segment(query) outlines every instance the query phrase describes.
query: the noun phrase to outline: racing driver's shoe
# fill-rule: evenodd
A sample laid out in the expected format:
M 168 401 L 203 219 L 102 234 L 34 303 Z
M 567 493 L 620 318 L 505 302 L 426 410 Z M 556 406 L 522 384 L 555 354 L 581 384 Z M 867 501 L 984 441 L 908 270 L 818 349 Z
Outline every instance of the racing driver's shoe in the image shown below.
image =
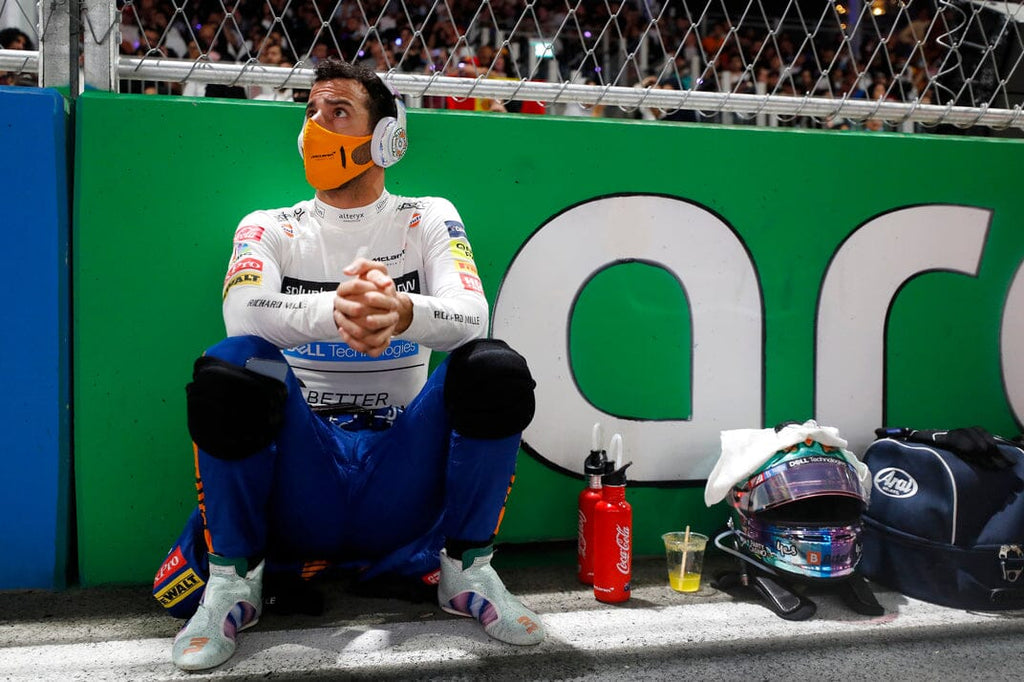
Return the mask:
M 210 577 L 200 604 L 196 612 L 175 638 L 172 653 L 172 660 L 179 669 L 192 671 L 209 669 L 226 662 L 233 654 L 236 648 L 236 633 L 258 623 L 262 605 L 262 582 L 264 566 L 263 560 L 253 569 L 245 573 L 245 559 L 235 561 L 210 554 Z
M 440 584 L 438 590 L 438 598 L 441 608 L 448 613 L 476 618 L 489 636 L 506 643 L 518 645 L 536 645 L 545 638 L 545 631 L 538 616 L 524 606 L 508 591 L 491 565 L 492 547 L 464 551 L 462 560 L 450 558 L 445 550 L 441 550 Z

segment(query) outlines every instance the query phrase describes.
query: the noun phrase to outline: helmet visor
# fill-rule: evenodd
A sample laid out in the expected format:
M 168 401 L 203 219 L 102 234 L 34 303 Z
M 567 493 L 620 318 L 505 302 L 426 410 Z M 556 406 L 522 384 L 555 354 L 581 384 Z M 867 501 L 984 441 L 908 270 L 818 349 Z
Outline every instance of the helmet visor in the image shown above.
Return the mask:
M 741 520 L 740 547 L 753 557 L 770 566 L 806 578 L 831 579 L 845 577 L 852 573 L 859 562 L 862 549 L 860 537 L 862 529 L 860 523 L 828 525 L 824 524 L 764 523 L 753 517 Z
M 757 513 L 774 508 L 786 503 L 811 497 L 825 495 L 841 495 L 853 497 L 863 501 L 861 485 L 854 467 L 844 460 L 826 455 L 802 457 L 775 465 L 756 475 L 747 483 L 748 493 L 743 495 L 745 511 L 749 513 Z

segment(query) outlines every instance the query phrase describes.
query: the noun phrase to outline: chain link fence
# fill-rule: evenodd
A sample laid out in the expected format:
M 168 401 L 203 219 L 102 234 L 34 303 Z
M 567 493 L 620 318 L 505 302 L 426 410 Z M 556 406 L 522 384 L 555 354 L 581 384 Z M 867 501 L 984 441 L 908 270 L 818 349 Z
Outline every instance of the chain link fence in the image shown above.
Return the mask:
M 318 62 L 331 56 L 372 66 L 403 94 L 411 106 L 822 128 L 859 128 L 993 134 L 1024 129 L 1024 5 L 1004 0 L 431 0 L 44 0 L 0 0 L 0 67 L 6 81 L 68 87 L 73 96 L 87 87 L 120 92 L 301 101 Z

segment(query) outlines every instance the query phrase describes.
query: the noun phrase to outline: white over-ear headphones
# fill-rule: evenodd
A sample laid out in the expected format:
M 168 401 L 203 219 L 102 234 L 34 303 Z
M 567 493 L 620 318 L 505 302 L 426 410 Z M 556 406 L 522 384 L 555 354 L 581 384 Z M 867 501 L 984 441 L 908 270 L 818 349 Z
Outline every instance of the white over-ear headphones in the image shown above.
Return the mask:
M 375 126 L 371 144 L 371 155 L 374 162 L 384 168 L 390 167 L 399 161 L 407 151 L 408 145 L 406 123 L 406 107 L 398 94 L 393 92 L 396 109 L 396 117 L 388 116 L 382 118 Z
M 396 109 L 396 116 L 384 116 L 376 125 L 372 133 L 371 146 L 371 157 L 375 164 L 384 168 L 394 165 L 403 157 L 407 150 L 408 144 L 406 129 L 406 109 L 401 97 L 385 84 L 392 93 Z M 303 141 L 304 123 L 298 134 L 297 141 L 299 156 L 303 157 Z

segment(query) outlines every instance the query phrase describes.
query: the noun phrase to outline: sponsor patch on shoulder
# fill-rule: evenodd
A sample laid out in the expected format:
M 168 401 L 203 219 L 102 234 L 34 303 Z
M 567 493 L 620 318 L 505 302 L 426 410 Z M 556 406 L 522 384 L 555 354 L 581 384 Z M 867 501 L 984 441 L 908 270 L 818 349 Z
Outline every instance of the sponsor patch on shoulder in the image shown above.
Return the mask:
M 259 242 L 261 239 L 264 232 L 264 227 L 257 225 L 242 225 L 236 231 L 234 237 L 234 242 L 243 242 L 248 241 Z
M 449 247 L 450 253 L 457 258 L 468 260 L 473 260 L 473 253 L 469 243 L 461 239 L 453 239 L 449 241 Z
M 457 221 L 444 221 L 449 235 L 451 239 L 465 238 L 466 234 L 465 229 L 463 224 Z
M 461 260 L 454 260 L 456 270 L 463 273 L 474 275 L 478 275 L 478 270 L 473 262 Z
M 476 276 L 460 273 L 460 277 L 464 288 L 468 290 L 483 294 L 483 290 L 481 280 Z

